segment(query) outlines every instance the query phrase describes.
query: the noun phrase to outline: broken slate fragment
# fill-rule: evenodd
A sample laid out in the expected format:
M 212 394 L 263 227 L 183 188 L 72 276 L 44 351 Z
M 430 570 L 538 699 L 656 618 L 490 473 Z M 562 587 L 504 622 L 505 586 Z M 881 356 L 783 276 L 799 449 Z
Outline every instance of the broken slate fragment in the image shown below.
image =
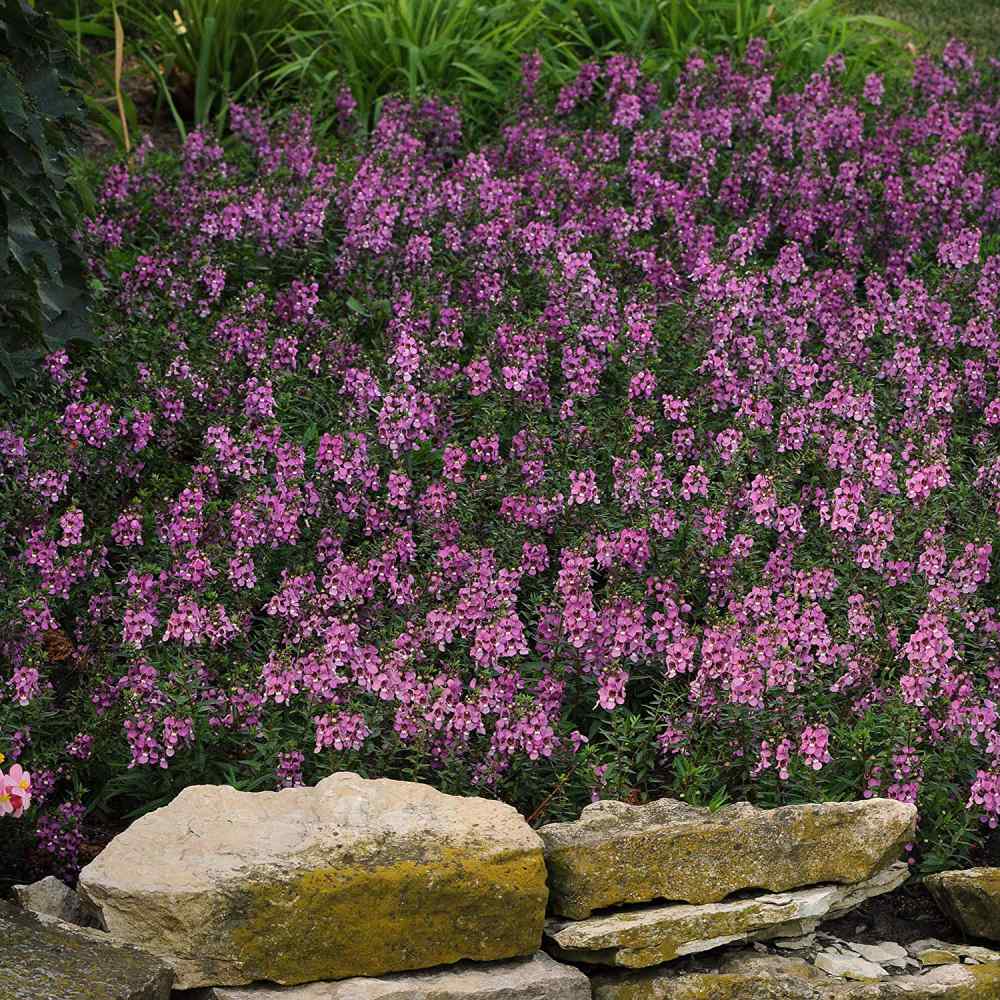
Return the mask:
M 814 946 L 816 941 L 816 937 L 814 933 L 810 933 L 794 937 L 779 938 L 774 941 L 775 946 L 783 949 L 792 950 L 803 950 Z
M 829 950 L 818 953 L 815 959 L 815 967 L 831 975 L 847 979 L 863 981 L 884 979 L 888 975 L 885 969 L 880 965 L 869 961 L 858 955 L 839 953 Z
M 592 975 L 593 1000 L 1000 1000 L 1000 963 L 972 966 L 953 964 L 929 970 L 919 975 L 900 975 L 860 981 L 830 974 L 801 958 L 757 953 L 749 949 L 705 955 L 645 970 L 610 970 Z
M 896 968 L 905 968 L 909 956 L 905 948 L 894 942 L 885 942 L 877 944 L 867 944 L 855 942 L 845 942 L 848 948 L 865 959 L 871 962 Z

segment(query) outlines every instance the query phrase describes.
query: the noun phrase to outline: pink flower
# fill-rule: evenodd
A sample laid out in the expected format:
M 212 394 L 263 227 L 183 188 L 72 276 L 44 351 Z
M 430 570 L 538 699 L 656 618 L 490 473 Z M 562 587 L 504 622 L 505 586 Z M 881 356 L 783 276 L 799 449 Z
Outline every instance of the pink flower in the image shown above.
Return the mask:
M 31 803 L 31 783 L 30 774 L 22 769 L 20 764 L 14 763 L 6 776 L 0 770 L 0 816 L 10 814 L 14 818 L 20 818 Z
M 863 97 L 870 103 L 875 106 L 880 106 L 884 95 L 884 85 L 881 77 L 875 73 L 871 73 L 866 77 L 863 90 Z

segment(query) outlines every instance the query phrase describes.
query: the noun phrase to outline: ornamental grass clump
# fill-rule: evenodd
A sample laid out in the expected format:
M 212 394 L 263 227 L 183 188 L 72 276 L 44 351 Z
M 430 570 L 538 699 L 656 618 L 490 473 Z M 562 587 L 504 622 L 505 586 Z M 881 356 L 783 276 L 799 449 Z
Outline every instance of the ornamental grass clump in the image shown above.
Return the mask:
M 536 821 L 573 816 L 590 797 L 677 795 L 701 804 L 748 796 L 760 804 L 881 794 L 917 803 L 921 818 L 913 858 L 929 869 L 981 854 L 1000 813 L 1000 618 L 994 544 L 1000 507 L 1000 159 L 1000 78 L 952 42 L 940 61 L 918 60 L 908 93 L 887 99 L 876 76 L 856 98 L 841 90 L 838 58 L 798 89 L 776 88 L 764 46 L 751 44 L 743 62 L 690 60 L 669 98 L 625 56 L 587 66 L 552 99 L 538 91 L 538 60 L 526 60 L 522 105 L 494 140 L 469 150 L 455 108 L 388 101 L 370 137 L 352 128 L 350 100 L 340 100 L 339 145 L 322 154 L 303 114 L 273 127 L 254 109 L 233 109 L 233 151 L 195 130 L 176 159 L 141 148 L 131 165 L 111 169 L 85 236 L 107 341 L 99 354 L 55 353 L 0 420 L 3 550 L 0 559 L 0 750 L 32 771 L 32 807 L 19 823 L 22 857 L 70 869 L 91 823 L 111 828 L 195 783 L 228 781 L 247 789 L 297 785 L 339 769 L 429 781 L 449 791 L 504 797 Z

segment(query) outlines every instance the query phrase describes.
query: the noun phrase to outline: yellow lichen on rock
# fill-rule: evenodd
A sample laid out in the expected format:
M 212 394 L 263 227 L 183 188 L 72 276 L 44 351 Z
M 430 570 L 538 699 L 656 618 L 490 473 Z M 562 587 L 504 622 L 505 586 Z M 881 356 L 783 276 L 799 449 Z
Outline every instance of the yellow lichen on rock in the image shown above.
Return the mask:
M 777 892 L 803 885 L 862 882 L 897 859 L 904 845 L 913 835 L 915 811 L 911 805 L 884 799 L 823 803 L 764 810 L 740 802 L 714 812 L 666 799 L 640 806 L 605 801 L 586 808 L 578 821 L 546 825 L 538 831 L 545 844 L 554 913 L 574 919 L 585 919 L 593 910 L 616 905 L 666 899 L 698 904 L 718 902 L 737 890 L 756 888 Z
M 292 984 L 408 970 L 452 963 L 464 958 L 486 961 L 533 953 L 540 941 L 545 904 L 544 867 L 540 854 L 517 854 L 480 860 L 446 849 L 424 861 L 404 860 L 378 867 L 348 866 L 307 870 L 287 884 L 265 883 L 248 887 L 244 904 L 236 909 L 247 916 L 230 931 L 241 966 L 249 978 Z
M 592 980 L 592 1000 L 1000 1000 L 1000 962 L 972 966 L 959 964 L 938 967 L 922 975 L 902 975 L 875 982 L 854 982 L 821 972 L 807 961 L 771 955 L 758 955 L 752 952 L 740 952 L 721 960 L 713 968 L 675 969 L 663 967 L 638 973 L 612 973 L 595 976 Z
M 512 806 L 481 798 L 449 796 L 425 785 L 339 773 L 314 786 L 248 794 L 225 786 L 190 786 L 167 806 L 140 818 L 81 873 L 80 892 L 114 934 L 165 958 L 174 970 L 178 988 L 248 984 L 257 979 L 294 983 L 416 969 L 468 959 L 502 959 L 528 954 L 540 946 L 547 898 L 546 876 L 541 840 Z
M 924 882 L 940 907 L 965 934 L 1000 941 L 1000 868 L 993 867 L 944 872 L 927 877 Z

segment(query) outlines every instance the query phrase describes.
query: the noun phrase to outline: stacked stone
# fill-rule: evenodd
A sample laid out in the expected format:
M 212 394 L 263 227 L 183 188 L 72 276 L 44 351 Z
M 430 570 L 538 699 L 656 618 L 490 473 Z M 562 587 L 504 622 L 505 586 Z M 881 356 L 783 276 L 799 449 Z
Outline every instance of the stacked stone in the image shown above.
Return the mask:
M 556 957 L 588 968 L 595 1000 L 696 1000 L 701 997 L 780 1000 L 878 1000 L 899 997 L 1000 997 L 1000 966 L 986 948 L 965 957 L 926 946 L 915 955 L 893 942 L 874 944 L 842 941 L 818 930 L 823 922 L 842 917 L 867 899 L 897 888 L 908 877 L 907 866 L 897 860 L 913 833 L 915 810 L 907 804 L 878 799 L 864 802 L 815 804 L 764 811 L 742 803 L 713 812 L 666 799 L 643 806 L 603 801 L 585 809 L 580 820 L 541 828 L 550 880 L 550 918 L 546 926 L 547 948 Z
M 1000 954 L 980 945 L 925 940 L 908 943 L 842 940 L 823 924 L 900 885 L 908 874 L 898 855 L 913 833 L 913 807 L 887 800 L 788 807 L 767 811 L 742 803 L 713 812 L 666 799 L 642 807 L 606 801 L 587 808 L 578 820 L 532 830 L 513 809 L 497 802 L 444 795 L 424 785 L 337 774 L 312 787 L 252 794 L 209 785 L 186 789 L 171 804 L 137 821 L 82 872 L 79 896 L 52 878 L 17 890 L 21 911 L 0 902 L 0 1000 L 221 1000 L 772 1000 L 1000 1000 Z M 984 869 L 943 874 L 927 881 L 943 909 L 969 934 L 1000 939 L 1000 871 Z

